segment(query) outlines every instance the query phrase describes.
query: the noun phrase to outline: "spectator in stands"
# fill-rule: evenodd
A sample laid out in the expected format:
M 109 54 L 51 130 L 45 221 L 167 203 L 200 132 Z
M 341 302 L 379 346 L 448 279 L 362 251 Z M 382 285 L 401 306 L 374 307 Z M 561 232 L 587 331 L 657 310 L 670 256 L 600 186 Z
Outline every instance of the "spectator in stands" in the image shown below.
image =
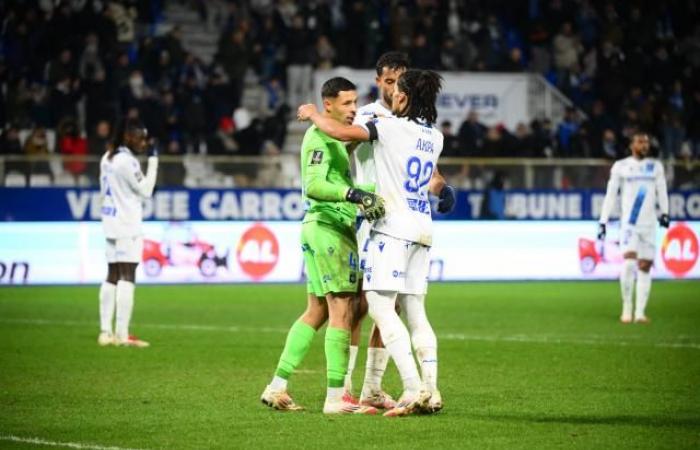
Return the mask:
M 24 145 L 24 154 L 29 157 L 28 174 L 43 174 L 50 175 L 51 172 L 47 158 L 50 152 L 46 131 L 43 127 L 38 127 L 33 129 L 29 136 L 27 138 Z
M 58 127 L 59 132 L 58 147 L 60 154 L 68 156 L 85 156 L 88 152 L 87 141 L 80 133 L 77 122 L 71 118 L 67 118 Z M 75 176 L 85 173 L 87 166 L 84 160 L 71 160 L 64 162 L 64 169 L 68 172 Z
M 610 129 L 603 130 L 602 145 L 602 156 L 608 159 L 613 160 L 619 159 L 621 155 L 620 147 L 618 144 L 616 135 L 614 131 Z
M 216 59 L 221 65 L 227 74 L 230 86 L 230 93 L 231 99 L 229 107 L 232 110 L 239 106 L 242 98 L 245 74 L 248 68 L 251 57 L 251 51 L 248 45 L 247 38 L 244 29 L 239 27 L 223 36 L 219 43 Z
M 172 187 L 181 187 L 183 184 L 185 176 L 185 169 L 181 161 L 173 161 L 163 158 L 162 164 L 162 168 L 159 172 L 159 178 L 158 185 Z M 172 139 L 167 141 L 164 147 L 164 156 L 169 156 L 182 157 L 184 153 L 180 142 L 176 139 Z
M 290 106 L 295 108 L 304 103 L 312 102 L 311 92 L 313 48 L 310 34 L 305 25 L 303 16 L 296 14 L 292 20 L 292 25 L 286 40 L 287 64 L 287 93 Z
M 569 73 L 578 63 L 580 54 L 583 50 L 578 37 L 574 34 L 571 22 L 564 22 L 561 27 L 560 33 L 556 35 L 553 41 L 554 59 L 555 66 L 557 70 L 557 79 L 560 86 L 564 84 Z
M 563 121 L 559 125 L 557 131 L 557 136 L 559 148 L 559 155 L 565 157 L 572 156 L 572 147 L 571 142 L 572 138 L 579 129 L 579 124 L 575 108 L 570 107 L 566 109 Z
M 328 37 L 324 35 L 320 35 L 317 40 L 315 46 L 315 54 L 316 68 L 320 70 L 327 70 L 333 68 L 333 62 L 336 56 L 336 52 Z
M 462 149 L 464 156 L 474 156 L 478 154 L 483 146 L 484 138 L 486 134 L 486 127 L 478 121 L 478 112 L 472 108 L 469 112 L 466 120 L 462 124 L 458 132 L 458 138 L 460 146 Z
M 21 156 L 23 152 L 19 137 L 19 130 L 17 126 L 11 123 L 9 126 L 4 129 L 0 138 L 0 156 Z M 6 173 L 15 172 L 13 171 L 24 173 L 26 168 L 23 163 L 16 161 L 10 161 L 6 163 L 5 168 Z
M 65 119 L 69 117 L 76 118 L 78 114 L 77 108 L 77 104 L 81 97 L 80 86 L 80 79 L 71 80 L 68 76 L 63 76 L 55 84 L 51 94 L 50 104 L 51 114 L 51 125 L 56 126 Z
M 88 150 L 91 155 L 102 156 L 109 150 L 111 138 L 111 126 L 109 121 L 105 120 L 100 120 L 96 125 L 93 132 L 89 135 L 88 142 Z

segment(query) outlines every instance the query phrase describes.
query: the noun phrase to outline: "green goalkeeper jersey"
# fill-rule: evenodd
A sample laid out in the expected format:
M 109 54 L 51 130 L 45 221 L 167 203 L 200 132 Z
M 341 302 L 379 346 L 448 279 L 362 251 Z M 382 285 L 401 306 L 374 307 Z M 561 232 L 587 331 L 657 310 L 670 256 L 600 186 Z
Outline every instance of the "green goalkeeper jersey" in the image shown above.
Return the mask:
M 345 201 L 348 189 L 353 186 L 350 170 L 350 161 L 345 145 L 341 142 L 326 135 L 313 124 L 307 129 L 302 144 L 301 157 L 302 193 L 306 211 L 303 223 L 316 221 L 349 228 L 353 230 L 357 211 L 356 205 Z

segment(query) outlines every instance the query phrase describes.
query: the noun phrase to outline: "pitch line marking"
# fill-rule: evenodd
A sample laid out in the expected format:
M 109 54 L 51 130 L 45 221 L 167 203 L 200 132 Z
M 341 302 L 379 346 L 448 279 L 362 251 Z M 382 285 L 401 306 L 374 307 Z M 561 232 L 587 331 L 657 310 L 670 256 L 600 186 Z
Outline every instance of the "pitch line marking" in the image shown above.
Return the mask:
M 0 435 L 0 441 L 6 441 L 31 444 L 38 445 L 69 448 L 84 450 L 137 450 L 139 449 L 134 449 L 112 446 L 105 446 L 94 444 L 67 442 L 60 442 L 47 440 L 35 437 L 22 437 L 11 435 Z
M 460 333 L 438 333 L 437 338 L 445 340 L 462 341 L 507 342 L 541 344 L 605 345 L 622 347 L 637 346 L 648 346 L 662 348 L 677 348 L 700 349 L 700 343 L 694 342 L 680 342 L 666 341 L 649 343 L 640 341 L 633 341 L 639 337 L 630 337 L 625 340 L 609 339 L 596 334 L 581 338 L 572 338 L 542 335 L 524 335 L 520 334 L 499 336 L 477 335 L 472 335 Z M 192 324 L 173 324 L 139 323 L 138 327 L 172 330 L 224 332 L 276 333 L 285 334 L 290 330 L 284 328 L 227 326 Z M 0 319 L 0 323 L 17 324 L 59 326 L 93 326 L 92 322 L 66 320 L 64 321 L 41 319 L 19 319 Z M 678 336 L 687 340 L 688 336 Z

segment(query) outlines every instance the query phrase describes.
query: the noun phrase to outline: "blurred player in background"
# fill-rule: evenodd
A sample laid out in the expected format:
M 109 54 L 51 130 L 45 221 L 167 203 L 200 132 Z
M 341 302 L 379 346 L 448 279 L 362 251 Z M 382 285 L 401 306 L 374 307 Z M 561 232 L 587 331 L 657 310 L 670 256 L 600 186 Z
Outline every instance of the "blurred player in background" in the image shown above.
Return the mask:
M 613 164 L 599 222 L 598 240 L 604 241 L 606 234 L 606 227 L 619 191 L 621 196 L 620 243 L 624 258 L 620 279 L 622 298 L 622 313 L 620 319 L 622 323 L 648 323 L 649 319 L 645 313 L 651 287 L 651 277 L 650 273 L 655 253 L 656 224 L 657 220 L 657 203 L 661 214 L 658 218 L 658 222 L 663 228 L 669 226 L 667 189 L 663 166 L 659 161 L 649 158 L 649 136 L 642 132 L 635 132 L 632 137 L 630 147 L 632 155 Z M 636 270 L 636 301 L 633 314 L 632 295 L 635 281 Z
M 409 60 L 404 52 L 391 51 L 380 56 L 376 64 L 376 83 L 378 90 L 377 100 L 359 108 L 354 121 L 354 125 L 361 125 L 378 117 L 393 117 L 391 106 L 393 92 L 397 79 L 409 68 Z M 384 346 L 378 328 L 373 324 L 369 341 L 365 374 L 360 400 L 361 404 L 389 410 L 395 406 L 395 402 L 381 387 L 383 376 L 389 360 L 389 355 Z M 373 190 L 376 182 L 376 172 L 373 156 L 373 142 L 362 142 L 354 148 L 353 154 L 355 166 L 355 184 Z M 352 375 L 357 357 L 361 326 L 361 320 L 357 320 L 357 325 L 352 331 L 349 366 L 345 386 L 348 396 L 352 391 Z M 363 219 L 357 233 L 358 249 L 360 253 L 360 266 L 361 272 L 366 262 L 371 226 L 369 221 Z M 449 205 L 443 203 L 444 213 L 452 209 L 454 202 Z M 432 174 L 437 181 L 443 179 L 437 171 Z M 366 305 L 363 290 L 359 289 L 362 300 L 361 304 Z M 363 317 L 366 313 L 364 307 L 359 312 Z
M 316 331 L 329 319 L 325 337 L 325 350 L 327 365 L 327 395 L 323 410 L 326 414 L 375 414 L 376 408 L 360 406 L 344 399 L 344 383 L 348 367 L 350 336 L 359 278 L 355 222 L 358 204 L 362 205 L 367 219 L 375 220 L 384 214 L 382 199 L 372 193 L 353 187 L 348 153 L 343 143 L 328 136 L 312 124 L 306 132 L 302 143 L 301 164 L 303 194 L 307 209 L 302 224 L 302 247 L 306 269 L 308 297 L 306 310 L 291 328 L 274 377 L 263 393 L 261 399 L 264 404 L 279 410 L 300 410 L 287 392 L 288 379 L 306 355 Z M 356 114 L 357 96 L 355 85 L 345 78 L 337 77 L 326 81 L 322 87 L 324 117 L 338 124 L 351 124 Z
M 334 138 L 345 141 L 375 141 L 374 156 L 376 171 L 376 193 L 386 200 L 386 216 L 373 224 L 368 245 L 368 255 L 363 286 L 369 306 L 369 313 L 379 328 L 386 348 L 395 362 L 402 378 L 404 391 L 396 407 L 386 412 L 387 416 L 405 415 L 416 411 L 433 412 L 442 408 L 442 399 L 437 387 L 437 339 L 425 313 L 425 298 L 430 261 L 429 250 L 432 243 L 432 224 L 429 192 L 454 202 L 454 191 L 442 181 L 433 180 L 432 176 L 442 149 L 443 136 L 433 125 L 437 118 L 435 103 L 441 87 L 441 78 L 436 72 L 420 70 L 408 70 L 399 77 L 393 92 L 391 106 L 395 117 L 377 117 L 360 126 L 345 126 L 320 115 L 313 104 L 300 106 L 297 117 L 301 120 L 310 119 L 323 131 Z M 394 308 L 397 298 L 406 314 L 410 335 Z M 421 366 L 422 382 L 411 351 L 412 340 Z
M 121 346 L 146 347 L 150 344 L 129 334 L 129 326 L 134 303 L 135 277 L 136 268 L 142 257 L 143 241 L 141 228 L 142 218 L 142 200 L 152 196 L 156 181 L 158 162 L 155 147 L 149 148 L 147 131 L 141 122 L 135 119 L 124 119 L 115 135 L 115 143 L 101 159 L 100 168 L 100 180 L 102 207 L 101 218 L 106 241 L 106 257 L 108 264 L 108 274 L 99 291 L 101 332 L 98 338 L 99 345 L 103 346 L 115 344 Z M 149 155 L 146 176 L 142 173 L 140 163 L 133 154 L 146 152 L 148 148 Z M 116 329 L 114 333 L 112 324 L 116 306 Z

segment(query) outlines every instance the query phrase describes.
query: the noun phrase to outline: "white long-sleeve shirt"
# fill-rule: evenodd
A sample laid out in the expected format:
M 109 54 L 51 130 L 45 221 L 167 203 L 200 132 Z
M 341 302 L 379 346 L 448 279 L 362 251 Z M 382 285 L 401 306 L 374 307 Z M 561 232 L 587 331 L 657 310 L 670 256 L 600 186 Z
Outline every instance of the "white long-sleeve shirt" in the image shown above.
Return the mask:
M 599 222 L 604 224 L 608 221 L 619 191 L 621 198 L 621 225 L 626 226 L 650 227 L 655 226 L 657 219 L 657 203 L 661 214 L 669 214 L 668 197 L 663 165 L 657 160 L 649 158 L 639 159 L 631 156 L 613 163 Z
M 137 236 L 141 234 L 141 228 L 143 211 L 142 200 L 152 196 L 156 181 L 158 162 L 157 157 L 149 157 L 146 175 L 142 173 L 140 165 L 138 161 L 127 147 L 120 147 L 111 159 L 105 153 L 100 164 L 100 181 L 102 204 L 101 212 L 103 228 L 106 238 L 113 239 Z

